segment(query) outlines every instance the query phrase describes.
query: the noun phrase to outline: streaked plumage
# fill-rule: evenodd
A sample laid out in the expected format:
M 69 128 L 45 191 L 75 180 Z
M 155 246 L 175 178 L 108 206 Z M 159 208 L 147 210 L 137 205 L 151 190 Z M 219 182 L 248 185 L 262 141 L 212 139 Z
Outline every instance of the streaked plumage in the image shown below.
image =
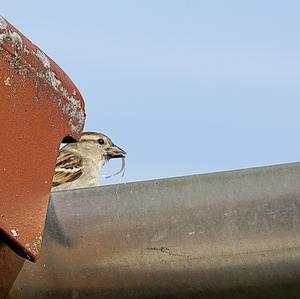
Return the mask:
M 83 171 L 83 162 L 81 156 L 76 154 L 65 151 L 60 151 L 59 155 L 57 159 L 57 162 L 54 175 L 53 178 L 52 186 L 55 187 L 68 182 L 71 182 L 77 179 L 82 175 Z
M 52 185 L 52 191 L 81 188 L 95 186 L 99 185 L 100 171 L 103 165 L 111 158 L 125 158 L 126 152 L 114 145 L 110 138 L 101 133 L 89 132 L 84 132 L 78 142 L 68 144 L 61 149 L 58 156 Z

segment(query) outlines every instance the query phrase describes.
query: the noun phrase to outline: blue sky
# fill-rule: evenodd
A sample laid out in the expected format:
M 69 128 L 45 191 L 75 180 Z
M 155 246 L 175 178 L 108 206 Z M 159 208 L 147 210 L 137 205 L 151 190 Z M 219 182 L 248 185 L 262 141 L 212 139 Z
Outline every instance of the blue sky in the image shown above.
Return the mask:
M 300 32 L 300 1 L 136 1 L 36 1 L 28 0 L 12 5 L 8 0 L 1 4 L 1 14 L 58 63 L 77 85 L 85 100 L 87 111 L 86 130 L 105 132 L 119 145 L 128 152 L 125 178 L 116 177 L 102 182 L 107 184 L 211 172 L 298 161 L 300 157 L 299 131 L 300 127 Z M 113 161 L 105 167 L 105 174 L 119 169 L 120 161 Z

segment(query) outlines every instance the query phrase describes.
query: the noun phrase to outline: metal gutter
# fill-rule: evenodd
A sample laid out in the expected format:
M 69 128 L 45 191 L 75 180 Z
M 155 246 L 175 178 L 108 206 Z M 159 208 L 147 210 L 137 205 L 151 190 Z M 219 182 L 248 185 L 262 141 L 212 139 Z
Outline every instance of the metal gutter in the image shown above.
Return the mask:
M 300 287 L 300 163 L 295 163 L 268 167 L 133 183 L 53 193 L 48 212 L 45 237 L 41 260 L 36 264 L 26 262 L 17 279 L 10 294 L 9 298 L 210 298 L 299 298 Z

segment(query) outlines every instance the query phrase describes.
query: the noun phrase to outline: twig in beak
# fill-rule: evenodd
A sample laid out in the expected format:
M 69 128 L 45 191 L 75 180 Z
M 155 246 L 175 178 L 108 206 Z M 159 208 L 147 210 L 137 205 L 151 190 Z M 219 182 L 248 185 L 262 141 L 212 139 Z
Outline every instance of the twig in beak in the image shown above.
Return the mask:
M 115 173 L 110 174 L 108 175 L 104 175 L 105 179 L 107 179 L 119 174 L 121 174 L 121 177 L 123 177 L 125 172 L 125 158 L 122 158 L 122 162 L 121 169 Z

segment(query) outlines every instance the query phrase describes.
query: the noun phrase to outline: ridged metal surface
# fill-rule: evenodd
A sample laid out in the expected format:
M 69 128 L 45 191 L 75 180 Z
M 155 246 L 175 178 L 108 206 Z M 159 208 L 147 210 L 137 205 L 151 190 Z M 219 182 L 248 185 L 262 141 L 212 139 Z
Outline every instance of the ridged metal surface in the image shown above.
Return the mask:
M 191 298 L 298 298 L 300 293 L 300 164 L 287 164 L 277 166 L 211 174 L 117 185 L 63 192 L 53 193 L 49 209 L 41 260 L 36 264 L 27 262 L 14 285 L 9 298 Z

